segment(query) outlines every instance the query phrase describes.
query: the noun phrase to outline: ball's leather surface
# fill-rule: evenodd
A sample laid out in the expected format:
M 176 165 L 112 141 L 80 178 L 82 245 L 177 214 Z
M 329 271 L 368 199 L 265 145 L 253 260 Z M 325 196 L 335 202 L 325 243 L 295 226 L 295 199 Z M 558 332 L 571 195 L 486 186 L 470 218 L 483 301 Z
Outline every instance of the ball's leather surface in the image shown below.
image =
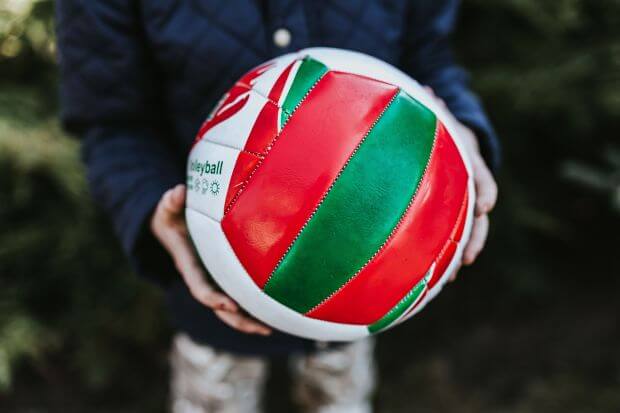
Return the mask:
M 469 237 L 475 197 L 468 159 L 456 133 L 455 121 L 418 83 L 389 64 L 356 52 L 325 48 L 311 48 L 277 58 L 249 71 L 225 95 L 200 130 L 188 160 L 188 192 L 186 216 L 191 237 L 204 264 L 218 284 L 249 313 L 273 327 L 300 336 L 322 340 L 352 340 L 388 329 L 417 313 L 438 293 L 461 259 L 464 242 Z

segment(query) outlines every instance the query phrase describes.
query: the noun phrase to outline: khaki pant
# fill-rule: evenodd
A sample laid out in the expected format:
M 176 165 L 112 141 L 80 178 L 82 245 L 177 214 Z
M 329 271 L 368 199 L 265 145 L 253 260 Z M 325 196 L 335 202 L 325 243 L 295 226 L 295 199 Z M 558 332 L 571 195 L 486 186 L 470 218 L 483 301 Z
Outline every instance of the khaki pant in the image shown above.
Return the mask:
M 187 335 L 179 334 L 174 339 L 171 355 L 172 380 L 171 387 L 172 413 L 252 413 L 261 412 L 261 398 L 268 370 L 268 363 L 263 359 L 255 357 L 241 357 L 218 351 L 206 346 L 195 343 Z M 293 378 L 293 398 L 304 412 L 321 413 L 368 413 L 372 412 L 370 400 L 375 381 L 375 372 L 373 358 L 374 340 L 365 339 L 338 348 L 321 351 L 311 355 L 291 358 L 290 365 Z

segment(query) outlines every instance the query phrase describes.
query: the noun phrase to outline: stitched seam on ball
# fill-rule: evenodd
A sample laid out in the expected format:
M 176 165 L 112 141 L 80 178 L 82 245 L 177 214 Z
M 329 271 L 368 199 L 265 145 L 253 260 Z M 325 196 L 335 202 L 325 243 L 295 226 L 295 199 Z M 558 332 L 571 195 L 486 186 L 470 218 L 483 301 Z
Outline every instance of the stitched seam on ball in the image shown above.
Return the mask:
M 442 248 L 436 259 L 431 263 L 429 269 L 436 265 L 442 259 L 446 252 L 451 242 L 457 245 L 457 249 L 460 243 L 456 241 L 452 238 L 452 234 L 457 227 L 459 226 L 461 221 L 457 221 L 451 230 L 451 234 L 448 240 Z M 399 318 L 408 317 L 408 315 L 417 305 L 417 303 L 414 307 L 413 303 Z M 461 209 L 467 205 L 467 201 L 468 189 L 466 189 L 461 205 Z M 454 259 L 454 256 L 446 268 L 449 268 Z M 446 274 L 443 274 L 441 278 L 437 282 L 437 283 L 441 282 L 443 278 Z M 432 280 L 432 276 L 428 281 Z M 433 272 L 433 276 L 436 274 Z M 426 292 L 428 291 L 428 287 Z
M 459 243 L 452 238 L 452 235 L 450 237 L 442 248 L 436 259 L 432 262 L 427 273 L 435 265 L 442 259 L 451 243 L 455 243 L 458 247 Z M 467 200 L 467 188 L 466 190 L 459 211 L 459 213 L 466 204 Z M 408 309 L 406 309 L 400 317 L 405 316 L 409 311 L 413 309 L 415 303 L 420 301 L 416 300 Z M 452 234 L 457 227 L 459 226 L 461 221 L 459 219 L 452 228 L 450 234 Z M 388 313 L 392 311 L 400 304 L 401 300 L 391 309 Z M 428 281 L 429 282 L 432 280 L 435 274 L 434 270 Z M 403 299 L 407 297 L 405 296 Z
M 425 166 L 424 170 L 411 198 L 405 210 L 401 215 L 396 225 L 383 243 L 375 253 L 365 262 L 363 266 L 350 277 L 343 285 L 305 313 L 305 315 L 315 310 L 345 288 L 349 284 L 377 257 L 387 246 L 394 237 L 401 225 L 407 213 L 411 208 L 424 178 L 427 174 L 428 168 L 435 153 L 435 148 L 439 130 L 439 121 L 437 118 L 436 123 L 436 128 L 431 149 L 428 160 Z
M 248 87 L 251 91 L 255 93 L 259 96 L 263 98 L 278 108 L 282 108 L 277 104 L 279 103 L 276 102 L 268 96 L 256 89 L 255 89 L 251 86 L 239 83 L 239 84 L 245 86 L 243 87 Z
M 268 96 L 261 92 L 251 86 L 242 83 L 238 83 L 235 85 L 240 85 L 246 87 L 248 87 L 251 91 L 255 93 L 278 108 L 282 108 L 277 104 L 279 103 L 276 102 Z
M 281 264 L 309 223 L 317 212 L 332 189 L 352 159 L 356 154 L 368 136 L 383 116 L 387 110 L 393 103 L 400 92 L 400 89 L 397 89 L 393 96 L 379 115 L 373 122 L 366 133 L 358 143 L 338 173 L 333 181 L 325 192 L 322 197 L 293 240 L 289 245 L 283 255 L 281 256 L 272 272 L 265 283 L 263 289 L 265 288 Z
M 219 142 L 204 138 L 204 141 L 212 144 L 228 148 L 244 153 L 255 156 L 256 157 L 261 159 L 265 156 L 264 154 L 259 152 L 251 151 L 244 149 L 240 149 L 231 145 L 226 144 L 221 142 Z
M 283 132 L 285 127 L 288 122 L 294 115 L 297 110 L 307 98 L 317 85 L 329 71 L 326 71 L 308 90 L 290 114 L 286 111 L 289 116 L 288 120 L 282 127 L 280 131 L 272 140 L 266 148 L 264 155 L 250 173 L 247 178 L 242 184 L 237 192 L 227 207 L 226 207 L 223 215 L 226 216 L 234 206 L 245 188 L 249 183 L 256 172 L 260 167 L 270 151 L 277 142 Z
M 283 110 L 290 118 L 291 112 L 282 108 L 281 106 L 267 95 L 256 89 L 250 84 L 237 81 L 233 86 L 237 86 L 247 88 L 249 93 L 254 93 L 273 105 L 278 109 Z M 259 152 L 253 152 L 231 146 L 231 145 L 222 144 L 222 146 L 229 147 L 233 149 L 237 150 L 251 154 L 264 156 L 266 154 Z M 201 135 L 203 136 L 197 136 L 195 140 L 192 145 L 192 147 L 196 145 L 199 141 L 205 140 L 212 143 L 219 143 L 205 138 L 206 134 Z M 208 122 L 215 117 L 215 111 L 209 115 L 202 125 L 206 124 Z M 289 64 L 292 64 L 297 61 L 301 61 L 307 57 L 307 55 L 301 58 L 297 57 Z M 220 99 L 221 102 L 226 94 Z
M 456 241 L 453 237 L 454 231 L 462 222 L 464 226 L 467 219 L 467 211 L 465 211 L 465 213 L 462 217 L 462 219 L 457 219 L 457 221 L 451 231 L 449 239 L 459 245 L 460 241 Z M 461 206 L 459 210 L 459 217 L 463 211 L 464 207 L 466 210 L 466 206 L 468 202 L 468 192 L 469 190 L 467 186 L 466 186 L 462 201 Z
M 425 277 L 429 276 L 429 272 L 432 270 L 434 271 L 433 267 L 434 263 L 432 263 L 422 279 L 411 288 L 391 309 L 378 319 L 373 322 L 367 324 L 371 325 L 378 322 L 384 318 L 389 316 L 395 313 L 399 305 L 403 303 L 412 295 L 414 291 L 418 286 L 420 282 L 424 280 Z M 428 288 L 428 282 L 431 278 L 429 277 L 419 295 L 409 307 L 405 308 L 399 316 L 389 324 L 386 327 L 390 326 L 397 322 L 400 317 L 404 315 L 406 311 L 407 311 L 418 303 L 426 295 L 424 294 Z M 385 329 L 381 329 L 377 331 L 382 331 Z
M 278 105 L 278 103 L 274 101 L 267 95 L 258 90 L 253 88 L 253 86 L 238 81 L 234 84 L 246 87 L 258 95 L 262 97 L 276 106 L 277 108 L 282 109 L 282 107 Z M 304 62 L 302 61 L 311 56 L 305 55 L 301 56 L 297 55 L 289 64 L 289 66 L 293 64 L 298 61 Z M 290 115 L 289 111 L 285 112 Z M 324 76 L 327 72 L 323 74 Z M 286 70 L 286 67 L 283 69 Z M 290 72 L 289 75 L 290 77 Z M 317 82 L 318 84 L 318 79 Z

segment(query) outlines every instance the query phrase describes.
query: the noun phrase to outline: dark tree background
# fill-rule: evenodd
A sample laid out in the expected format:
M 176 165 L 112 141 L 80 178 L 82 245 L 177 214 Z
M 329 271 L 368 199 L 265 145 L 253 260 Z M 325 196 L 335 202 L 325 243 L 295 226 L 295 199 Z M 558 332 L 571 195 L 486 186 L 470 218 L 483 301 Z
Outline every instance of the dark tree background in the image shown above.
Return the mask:
M 415 320 L 380 337 L 378 349 L 381 380 L 377 395 L 378 412 L 620 412 L 620 257 L 620 3 L 616 0 L 465 0 L 455 43 L 460 60 L 471 70 L 474 89 L 482 96 L 504 144 L 504 164 L 498 176 L 501 194 L 488 247 L 476 265 L 469 269 Z M 62 134 L 57 119 L 55 48 L 53 36 L 53 2 L 49 0 L 0 0 L 0 412 L 149 412 L 165 410 L 167 383 L 166 353 L 170 334 L 157 290 L 137 280 L 129 271 L 109 227 L 89 199 L 78 154 L 78 143 Z M 269 412 L 290 411 L 290 403 L 278 397 L 286 381 L 284 363 L 276 363 L 267 403 Z

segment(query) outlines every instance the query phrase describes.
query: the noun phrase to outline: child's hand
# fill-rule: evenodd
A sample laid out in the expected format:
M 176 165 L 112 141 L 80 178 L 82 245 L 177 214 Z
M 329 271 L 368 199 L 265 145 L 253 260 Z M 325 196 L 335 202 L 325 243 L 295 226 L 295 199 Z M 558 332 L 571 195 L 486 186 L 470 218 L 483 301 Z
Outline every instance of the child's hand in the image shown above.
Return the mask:
M 460 136 L 464 140 L 472 165 L 473 175 L 476 191 L 476 199 L 474 215 L 474 221 L 470 238 L 464 250 L 463 257 L 463 265 L 471 265 L 475 260 L 484 247 L 487 238 L 489 226 L 489 214 L 494 207 L 497 200 L 498 192 L 498 187 L 490 171 L 481 155 L 477 138 L 471 130 L 459 122 Z
M 206 280 L 205 274 L 199 261 L 195 254 L 189 238 L 184 213 L 186 189 L 184 185 L 178 185 L 172 189 L 168 190 L 161 198 L 151 219 L 150 227 L 154 235 L 171 255 L 177 269 L 182 276 L 193 297 L 202 304 L 212 309 L 219 318 L 234 329 L 247 333 L 266 335 L 271 334 L 271 329 L 259 322 L 241 313 L 237 304 L 228 296 L 215 290 Z
M 494 207 L 497 200 L 498 192 L 498 187 L 480 152 L 478 141 L 473 131 L 461 123 L 453 117 L 452 119 L 459 129 L 459 135 L 462 139 L 469 156 L 471 163 L 476 192 L 475 215 L 470 239 L 465 247 L 462 262 L 463 265 L 472 265 L 484 247 L 487 238 L 489 226 L 489 219 L 488 215 Z M 444 101 L 435 95 L 434 91 L 429 87 L 424 88 L 437 100 L 439 105 L 443 107 L 449 115 L 451 115 Z M 451 278 L 451 281 L 455 279 L 458 271 L 455 271 Z

